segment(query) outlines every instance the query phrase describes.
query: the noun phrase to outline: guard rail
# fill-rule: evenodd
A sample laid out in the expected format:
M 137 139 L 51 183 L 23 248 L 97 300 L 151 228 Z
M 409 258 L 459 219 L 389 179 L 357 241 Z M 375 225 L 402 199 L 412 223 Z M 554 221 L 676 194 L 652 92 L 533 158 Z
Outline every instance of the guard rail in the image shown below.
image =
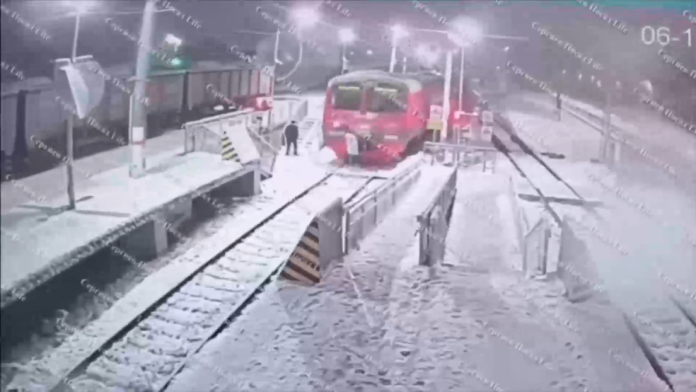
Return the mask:
M 419 265 L 431 266 L 444 259 L 447 233 L 456 195 L 457 169 L 454 168 L 449 178 L 425 210 L 417 218 L 419 225 L 419 229 L 417 233 L 419 236 Z
M 424 153 L 429 153 L 431 156 L 431 165 L 433 165 L 437 156 L 438 161 L 443 161 L 445 154 L 449 152 L 454 157 L 455 165 L 460 166 L 473 161 L 472 154 L 481 154 L 480 160 L 483 164 L 482 172 L 486 172 L 489 166 L 494 174 L 497 161 L 497 150 L 491 146 L 480 146 L 473 143 L 458 144 L 446 143 L 424 142 Z
M 358 247 L 359 242 L 363 239 L 382 222 L 387 215 L 408 191 L 413 184 L 417 181 L 421 174 L 421 163 L 417 162 L 405 170 L 383 184 L 362 198 L 350 203 L 346 205 L 344 247 L 344 254 L 350 250 Z

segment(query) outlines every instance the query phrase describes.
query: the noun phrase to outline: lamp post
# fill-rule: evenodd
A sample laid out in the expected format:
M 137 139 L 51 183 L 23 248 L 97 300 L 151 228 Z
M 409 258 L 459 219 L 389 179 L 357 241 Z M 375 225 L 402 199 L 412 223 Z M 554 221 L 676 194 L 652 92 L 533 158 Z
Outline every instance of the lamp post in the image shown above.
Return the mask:
M 75 209 L 75 204 L 74 175 L 73 171 L 74 151 L 74 134 L 73 130 L 74 126 L 74 115 L 70 112 L 67 119 L 67 140 L 66 151 L 67 155 L 66 166 L 67 179 L 68 205 L 68 209 L 71 210 Z M 71 55 L 71 62 L 74 63 L 77 56 L 77 46 L 81 16 L 91 4 L 87 1 L 81 2 L 66 2 L 71 6 L 75 7 L 75 24 Z
M 135 99 L 134 97 L 145 97 L 147 76 L 150 66 L 149 57 L 154 20 L 155 3 L 154 0 L 147 0 L 144 11 L 140 35 L 140 41 L 143 45 L 138 45 L 134 93 L 130 98 L 129 129 L 129 140 L 131 148 L 131 162 L 129 174 L 131 178 L 137 178 L 142 177 L 145 173 L 146 166 L 145 153 L 145 147 L 147 131 L 147 114 L 141 99 Z
M 346 46 L 349 44 L 353 43 L 355 39 L 355 34 L 352 29 L 344 28 L 339 31 L 339 38 L 342 46 L 341 55 L 342 62 L 341 75 L 347 71 Z
M 442 115 L 443 117 L 442 122 L 441 141 L 446 143 L 448 132 L 448 124 L 450 109 L 451 84 L 452 70 L 452 61 L 453 55 L 452 51 L 447 51 L 446 57 L 445 80 L 443 102 L 443 111 Z
M 392 35 L 392 47 L 390 65 L 389 70 L 390 74 L 394 72 L 394 68 L 396 64 L 396 52 L 398 41 L 402 38 L 408 35 L 407 31 L 400 25 L 395 25 L 391 27 Z

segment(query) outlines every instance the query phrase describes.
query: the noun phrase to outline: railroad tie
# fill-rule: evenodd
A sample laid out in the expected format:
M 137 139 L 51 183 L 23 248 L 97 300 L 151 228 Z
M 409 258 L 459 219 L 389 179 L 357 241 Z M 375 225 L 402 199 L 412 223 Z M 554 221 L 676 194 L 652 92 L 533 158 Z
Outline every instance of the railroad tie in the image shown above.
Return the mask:
M 320 282 L 321 278 L 320 269 L 319 234 L 319 227 L 316 217 L 311 223 L 303 235 L 280 275 L 282 279 L 308 285 L 312 285 Z
M 226 133 L 222 137 L 221 144 L 222 158 L 226 161 L 234 161 L 241 164 L 241 161 L 238 154 L 235 149 Z

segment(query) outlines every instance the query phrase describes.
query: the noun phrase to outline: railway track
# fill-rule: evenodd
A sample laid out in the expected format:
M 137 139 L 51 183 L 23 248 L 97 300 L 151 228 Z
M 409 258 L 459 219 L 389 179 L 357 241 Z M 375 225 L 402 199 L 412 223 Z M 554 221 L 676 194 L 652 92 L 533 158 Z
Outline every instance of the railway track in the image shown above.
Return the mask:
M 318 211 L 308 211 L 311 206 L 320 206 L 337 197 L 349 199 L 371 179 L 361 178 L 346 178 L 331 174 L 327 179 L 271 218 L 263 225 L 252 231 L 223 254 L 216 257 L 182 284 L 174 288 L 133 323 L 113 336 L 89 358 L 67 374 L 52 391 L 96 392 L 100 391 L 147 392 L 162 391 L 197 351 L 220 331 L 226 327 L 266 284 L 270 282 L 293 250 L 311 216 Z
M 674 298 L 670 296 L 673 306 L 646 307 L 626 317 L 629 328 L 658 376 L 675 392 L 686 392 L 696 390 L 696 325 L 692 322 L 692 317 L 681 303 Z
M 643 306 L 637 311 L 630 315 L 626 314 L 624 318 L 632 334 L 657 375 L 672 390 L 676 392 L 696 391 L 696 325 L 694 325 L 694 316 L 691 311 L 673 296 L 662 296 L 659 306 Z M 519 137 L 514 137 L 512 130 L 506 129 L 505 124 L 498 123 L 504 130 L 511 135 L 512 141 L 519 145 L 528 156 L 534 154 Z M 505 154 L 521 174 L 526 176 L 525 167 L 518 165 L 509 154 Z M 581 113 L 585 113 L 594 120 L 601 121 L 599 117 L 578 108 L 572 107 Z M 557 176 L 547 166 L 539 162 L 551 175 Z M 543 199 L 547 199 L 542 190 L 535 189 Z

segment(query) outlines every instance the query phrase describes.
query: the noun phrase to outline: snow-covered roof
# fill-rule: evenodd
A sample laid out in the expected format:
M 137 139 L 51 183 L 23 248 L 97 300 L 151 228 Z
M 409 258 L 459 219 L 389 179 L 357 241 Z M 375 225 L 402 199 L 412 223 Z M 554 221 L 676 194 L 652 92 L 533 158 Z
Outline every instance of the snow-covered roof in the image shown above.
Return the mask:
M 359 82 L 369 80 L 378 80 L 393 83 L 401 83 L 406 85 L 411 93 L 416 92 L 422 89 L 422 84 L 418 81 L 405 75 L 405 76 L 398 74 L 393 74 L 378 70 L 365 70 L 361 71 L 356 71 L 335 77 L 328 82 L 328 87 L 332 87 L 337 84 L 344 83 Z

